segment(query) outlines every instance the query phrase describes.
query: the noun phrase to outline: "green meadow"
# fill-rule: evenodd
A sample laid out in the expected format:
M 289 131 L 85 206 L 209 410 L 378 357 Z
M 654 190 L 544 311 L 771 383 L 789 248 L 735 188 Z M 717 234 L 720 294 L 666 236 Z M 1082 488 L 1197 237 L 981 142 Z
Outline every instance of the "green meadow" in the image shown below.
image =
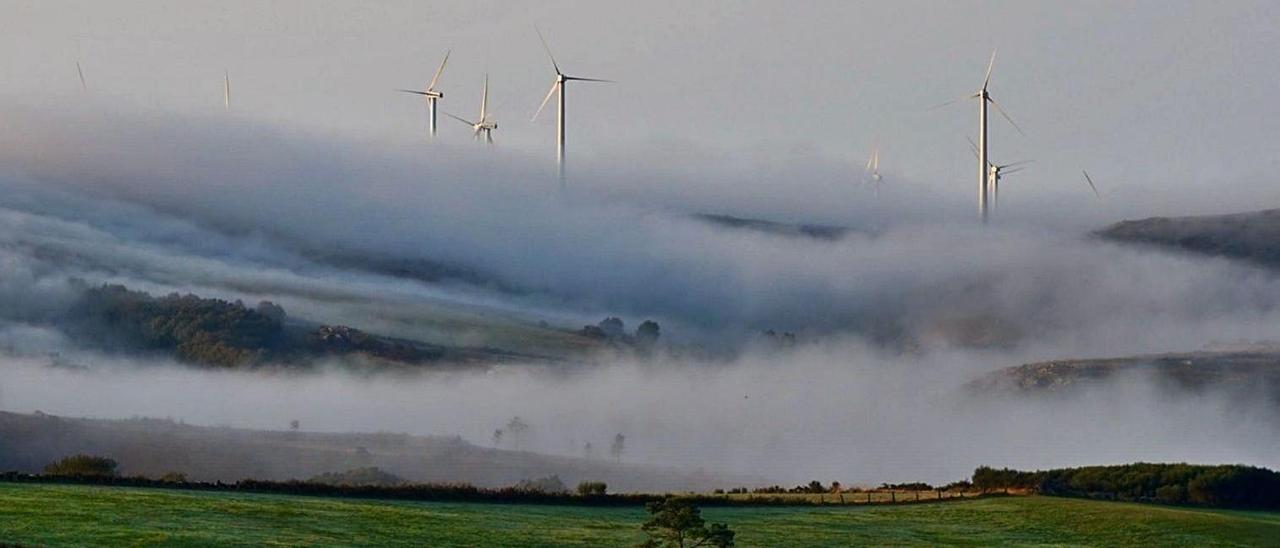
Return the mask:
M 637 528 L 645 516 L 640 508 L 410 502 L 114 487 L 0 483 L 0 541 L 25 545 L 117 545 L 438 546 L 627 546 L 644 539 Z M 928 504 L 810 507 L 704 507 L 707 520 L 727 522 L 738 534 L 738 546 L 935 545 L 1044 545 L 1251 546 L 1280 544 L 1280 513 L 1210 510 L 1032 496 L 1013 496 Z

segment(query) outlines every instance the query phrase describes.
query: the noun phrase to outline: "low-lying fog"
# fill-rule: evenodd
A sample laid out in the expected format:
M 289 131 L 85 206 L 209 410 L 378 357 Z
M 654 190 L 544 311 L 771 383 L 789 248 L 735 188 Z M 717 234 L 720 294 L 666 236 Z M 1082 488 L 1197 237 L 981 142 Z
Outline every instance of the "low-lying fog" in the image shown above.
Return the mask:
M 1077 214 L 1006 191 L 996 224 L 976 228 L 967 186 L 891 180 L 876 198 L 850 167 L 831 160 L 758 170 L 693 160 L 652 172 L 620 159 L 575 165 L 568 187 L 559 191 L 547 164 L 509 151 L 342 142 L 236 121 L 18 110 L 6 113 L 0 150 L 0 409 L 102 417 L 169 416 L 196 423 L 281 429 L 292 418 L 313 430 L 380 430 L 461 435 L 480 445 L 513 414 L 532 425 L 527 448 L 577 456 L 586 441 L 603 450 L 616 432 L 627 435 L 627 461 L 750 474 L 790 482 L 812 479 L 870 482 L 959 479 L 980 463 L 1029 467 L 1144 460 L 1277 464 L 1277 417 L 1268 404 L 1215 394 L 1166 393 L 1138 377 L 1073 396 L 1039 400 L 970 395 L 962 385 L 983 372 L 1028 361 L 1196 349 L 1218 340 L 1276 338 L 1280 283 L 1269 271 L 1231 262 L 1108 244 L 1086 236 L 1131 203 Z M 317 373 L 211 372 L 149 360 L 101 356 L 79 346 L 47 322 L 73 299 L 81 282 L 282 303 L 292 316 L 450 344 L 495 344 L 485 325 L 547 323 L 570 330 L 608 315 L 660 321 L 664 339 L 684 347 L 714 348 L 719 359 L 602 360 L 590 366 L 509 366 L 489 372 L 367 378 L 319 366 Z M 853 227 L 854 232 L 835 241 L 786 237 L 713 226 L 687 217 L 702 212 Z M 430 283 L 373 266 L 437 264 L 466 273 Z M 799 333 L 801 344 L 793 349 L 762 348 L 752 341 L 765 329 Z

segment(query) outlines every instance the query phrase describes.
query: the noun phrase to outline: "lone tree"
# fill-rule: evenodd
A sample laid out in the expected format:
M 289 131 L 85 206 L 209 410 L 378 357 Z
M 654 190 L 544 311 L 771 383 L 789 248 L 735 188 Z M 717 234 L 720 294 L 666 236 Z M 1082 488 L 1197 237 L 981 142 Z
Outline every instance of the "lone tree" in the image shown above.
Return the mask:
M 660 327 L 658 323 L 650 320 L 645 320 L 637 329 L 635 335 L 636 344 L 643 347 L 651 347 L 656 344 L 660 336 Z
M 512 435 L 513 442 L 515 451 L 519 451 L 522 434 L 529 429 L 529 425 L 523 421 L 519 416 L 515 416 L 510 420 L 506 426 L 506 431 Z
M 503 438 L 504 433 L 503 429 L 499 428 L 494 431 L 492 435 L 492 442 L 495 447 L 500 446 Z
M 82 454 L 76 454 L 46 465 L 43 469 L 44 474 L 55 476 L 109 477 L 116 476 L 118 463 L 111 458 Z
M 648 535 L 648 539 L 637 546 L 641 548 L 693 548 L 701 546 L 708 546 L 720 548 L 735 546 L 735 532 L 722 523 L 713 523 L 708 526 L 701 516 L 700 509 L 688 502 L 670 497 L 663 500 L 648 503 L 645 508 L 651 517 L 640 527 Z
M 615 435 L 610 447 L 610 452 L 616 463 L 620 463 L 621 458 L 625 448 L 625 436 L 620 433 Z

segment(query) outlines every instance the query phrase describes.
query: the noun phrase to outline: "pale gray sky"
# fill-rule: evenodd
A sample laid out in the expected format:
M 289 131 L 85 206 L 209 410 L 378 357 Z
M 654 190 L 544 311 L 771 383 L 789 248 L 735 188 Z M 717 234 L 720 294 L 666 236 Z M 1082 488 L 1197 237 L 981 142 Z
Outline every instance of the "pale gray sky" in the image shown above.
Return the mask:
M 991 92 L 1028 132 L 1025 138 L 995 119 L 992 151 L 998 161 L 1037 160 L 1015 183 L 1039 189 L 1035 194 L 1009 192 L 1001 199 L 1049 201 L 1064 195 L 1088 204 L 1078 171 L 1085 166 L 1104 186 L 1121 184 L 1150 194 L 1147 208 L 1157 214 L 1172 188 L 1204 193 L 1206 199 L 1191 202 L 1207 211 L 1280 198 L 1269 186 L 1279 165 L 1275 96 L 1280 84 L 1274 52 L 1280 50 L 1280 4 L 1272 2 L 639 2 L 541 2 L 95 1 L 4 2 L 0 36 L 0 97 L 14 104 L 49 106 L 83 101 L 73 63 L 82 61 L 95 106 L 219 116 L 222 69 L 231 70 L 236 116 L 374 141 L 421 139 L 425 114 L 421 102 L 391 89 L 424 85 L 447 48 L 454 52 L 442 82 L 446 110 L 469 116 L 477 109 L 482 74 L 491 73 L 499 146 L 508 152 L 551 158 L 554 115 L 528 121 L 551 81 L 551 70 L 532 27 L 541 25 L 566 72 L 619 80 L 617 85 L 580 85 L 570 89 L 570 152 L 577 161 L 634 150 L 681 147 L 687 155 L 738 164 L 793 158 L 847 163 L 854 178 L 873 143 L 880 143 L 884 170 L 901 179 L 947 184 L 969 193 L 973 169 L 963 136 L 975 133 L 976 105 L 970 102 L 928 112 L 926 107 L 971 92 L 979 85 L 990 48 L 999 48 Z M 442 118 L 442 139 L 469 141 L 467 128 Z M 1204 188 L 1251 188 L 1218 205 Z

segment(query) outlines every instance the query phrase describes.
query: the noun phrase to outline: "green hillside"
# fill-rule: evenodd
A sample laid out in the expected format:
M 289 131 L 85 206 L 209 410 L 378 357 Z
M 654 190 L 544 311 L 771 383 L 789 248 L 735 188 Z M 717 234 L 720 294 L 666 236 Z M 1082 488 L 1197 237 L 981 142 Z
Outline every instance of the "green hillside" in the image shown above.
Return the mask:
M 0 483 L 0 541 L 31 545 L 207 545 L 211 544 L 485 546 L 631 545 L 638 541 L 642 509 L 514 505 L 396 502 L 106 487 Z M 1280 539 L 1280 513 L 1220 511 L 1042 497 L 1008 497 L 949 503 L 869 507 L 771 507 L 704 508 L 707 520 L 727 522 L 738 534 L 739 546 L 807 546 L 908 544 L 923 545 L 1112 545 L 1219 546 L 1266 545 Z

